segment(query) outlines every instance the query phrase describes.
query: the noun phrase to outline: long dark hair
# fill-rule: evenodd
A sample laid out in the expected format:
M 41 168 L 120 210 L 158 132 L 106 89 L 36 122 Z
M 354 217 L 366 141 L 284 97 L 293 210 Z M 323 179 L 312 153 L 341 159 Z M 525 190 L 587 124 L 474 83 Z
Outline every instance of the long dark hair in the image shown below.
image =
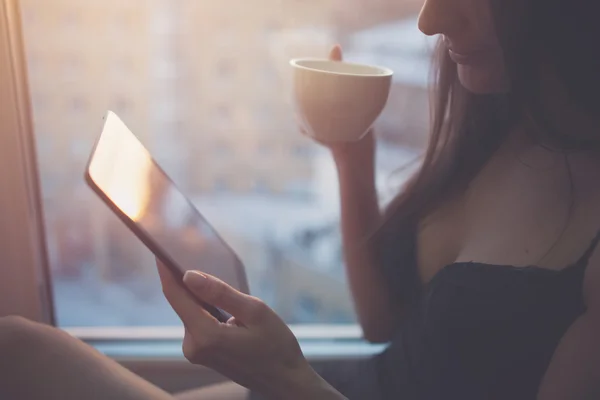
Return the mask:
M 527 117 L 543 128 L 546 137 L 539 139 L 559 150 L 583 145 L 590 137 L 574 134 L 564 135 L 554 130 L 545 114 L 540 92 L 541 82 L 541 69 L 550 66 L 568 92 L 570 102 L 583 111 L 596 115 L 600 109 L 600 55 L 595 42 L 600 36 L 600 24 L 596 21 L 595 2 L 586 0 L 569 1 L 565 0 L 492 0 L 496 27 L 504 53 L 511 90 L 507 94 L 477 95 L 468 92 L 459 82 L 456 65 L 449 57 L 446 43 L 440 38 L 434 56 L 434 79 L 431 92 L 431 128 L 428 145 L 418 170 L 384 212 L 382 224 L 370 240 L 378 265 L 382 265 L 396 301 L 402 303 L 415 298 L 421 287 L 416 265 L 416 240 L 417 228 L 431 212 L 454 196 L 462 193 L 506 138 L 512 127 Z M 509 2 L 514 3 L 514 7 L 506 6 Z

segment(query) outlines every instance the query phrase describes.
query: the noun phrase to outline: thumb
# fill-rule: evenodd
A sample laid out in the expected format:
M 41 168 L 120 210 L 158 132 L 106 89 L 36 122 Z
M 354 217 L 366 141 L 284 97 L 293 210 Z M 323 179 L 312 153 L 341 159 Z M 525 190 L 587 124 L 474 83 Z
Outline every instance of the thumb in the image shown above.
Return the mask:
M 189 270 L 184 274 L 183 281 L 188 288 L 198 299 L 223 310 L 234 316 L 238 320 L 242 322 L 252 317 L 254 306 L 258 299 L 240 292 L 230 286 L 224 282 L 217 278 L 197 271 Z
M 330 52 L 329 59 L 335 61 L 342 61 L 343 57 L 342 49 L 340 45 L 338 44 L 333 47 Z

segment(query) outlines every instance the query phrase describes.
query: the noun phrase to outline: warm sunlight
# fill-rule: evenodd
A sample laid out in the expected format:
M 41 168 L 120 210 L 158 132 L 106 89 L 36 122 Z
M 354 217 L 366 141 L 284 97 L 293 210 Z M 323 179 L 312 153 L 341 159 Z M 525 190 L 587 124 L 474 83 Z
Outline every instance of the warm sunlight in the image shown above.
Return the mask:
M 150 200 L 150 189 L 149 184 L 152 159 L 143 146 L 116 114 L 109 112 L 106 117 L 106 121 L 101 138 L 97 146 L 89 171 L 92 179 L 100 187 L 116 206 L 135 222 L 142 218 Z
M 151 254 L 81 179 L 101 126 L 100 116 L 109 108 L 119 116 L 110 127 L 114 139 L 102 141 L 88 176 L 113 199 L 116 208 L 147 232 L 185 229 L 177 245 L 197 248 L 200 254 L 218 242 L 214 232 L 196 230 L 203 225 L 181 203 L 188 200 L 211 222 L 244 262 L 255 297 L 264 298 L 287 323 L 354 324 L 357 320 L 345 279 L 345 262 L 341 255 L 340 202 L 337 168 L 329 151 L 298 131 L 293 100 L 294 75 L 288 61 L 293 58 L 325 58 L 333 44 L 342 43 L 345 60 L 394 69 L 388 106 L 377 122 L 376 184 L 383 205 L 388 203 L 419 163 L 397 171 L 424 152 L 429 133 L 428 72 L 435 38 L 429 40 L 418 30 L 417 19 L 423 0 L 223 1 L 174 0 L 85 1 L 9 0 L 20 5 L 33 119 L 55 308 L 59 326 L 147 326 L 182 325 L 163 297 Z M 167 178 L 159 173 L 148 181 L 141 178 L 154 167 L 137 157 L 140 142 L 123 141 L 132 131 L 181 191 L 170 190 Z
M 149 184 L 148 175 L 151 165 L 151 159 L 140 153 L 136 152 L 127 157 L 121 157 L 117 158 L 114 168 L 115 172 L 108 188 L 110 196 L 116 205 L 130 218 L 134 221 L 138 221 L 143 216 L 149 202 Z M 131 168 L 130 165 L 135 165 L 135 168 Z

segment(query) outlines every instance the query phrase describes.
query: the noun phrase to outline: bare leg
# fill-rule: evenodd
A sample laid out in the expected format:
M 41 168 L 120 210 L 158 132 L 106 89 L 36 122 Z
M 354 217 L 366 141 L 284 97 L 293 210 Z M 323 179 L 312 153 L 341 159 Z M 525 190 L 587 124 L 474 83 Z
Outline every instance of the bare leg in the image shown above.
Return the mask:
M 0 399 L 21 400 L 147 400 L 174 400 L 172 396 L 134 374 L 84 343 L 57 329 L 15 317 L 0 318 Z
M 55 399 L 68 400 L 74 399 L 97 400 L 175 400 L 172 396 L 134 374 L 117 363 L 82 342 L 59 330 L 46 325 L 35 323 L 19 317 L 0 317 L 0 399 L 21 400 Z M 234 383 L 224 383 L 182 393 L 177 396 L 176 400 L 245 400 L 248 396 L 248 390 Z

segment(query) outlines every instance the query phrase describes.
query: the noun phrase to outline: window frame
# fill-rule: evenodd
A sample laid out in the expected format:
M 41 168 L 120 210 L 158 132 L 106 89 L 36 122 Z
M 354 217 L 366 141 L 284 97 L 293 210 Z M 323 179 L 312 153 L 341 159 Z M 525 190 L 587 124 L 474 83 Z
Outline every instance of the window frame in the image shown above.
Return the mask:
M 3 259 L 2 274 L 0 281 L 0 315 L 20 315 L 36 321 L 53 324 L 55 320 L 44 231 L 42 202 L 40 181 L 36 160 L 35 139 L 33 131 L 31 104 L 27 75 L 23 38 L 21 34 L 21 17 L 18 0 L 0 0 L 0 92 L 2 96 L 0 103 L 0 175 L 0 239 L 0 253 Z
M 41 183 L 38 169 L 32 107 L 29 88 L 19 0 L 0 0 L 0 108 L 0 217 L 0 252 L 3 264 L 0 270 L 0 316 L 19 315 L 38 322 L 56 325 L 50 271 L 45 232 Z M 359 325 L 290 325 L 299 340 L 307 358 L 318 361 L 322 359 L 363 357 L 381 351 L 382 345 L 371 345 L 363 341 Z M 181 374 L 188 374 L 196 385 L 215 381 L 219 375 L 205 368 L 192 365 L 185 361 L 180 351 L 169 356 L 148 354 L 142 356 L 123 353 L 117 355 L 107 350 L 106 354 L 145 378 L 168 390 L 180 390 L 188 388 L 190 383 Z M 98 348 L 102 348 L 101 344 L 117 345 L 148 340 L 154 340 L 180 345 L 183 333 L 180 328 L 159 327 L 131 328 L 106 328 L 102 327 L 78 328 L 63 328 L 70 334 Z M 315 343 L 322 345 L 319 351 L 313 351 Z

